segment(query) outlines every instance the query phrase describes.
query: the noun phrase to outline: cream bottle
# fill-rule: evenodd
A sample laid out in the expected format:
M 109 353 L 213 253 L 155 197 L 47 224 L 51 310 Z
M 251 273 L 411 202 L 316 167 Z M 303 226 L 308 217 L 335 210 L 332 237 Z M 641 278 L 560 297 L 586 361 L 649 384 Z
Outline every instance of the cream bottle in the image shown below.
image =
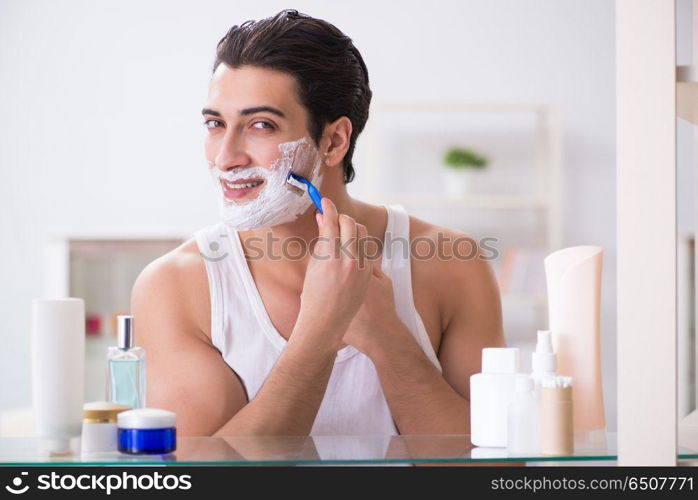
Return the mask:
M 471 376 L 470 385 L 471 442 L 476 446 L 483 447 L 507 447 L 507 416 L 508 406 L 514 394 L 516 376 L 519 371 L 520 357 L 520 352 L 518 348 L 484 348 L 482 352 L 482 372 Z

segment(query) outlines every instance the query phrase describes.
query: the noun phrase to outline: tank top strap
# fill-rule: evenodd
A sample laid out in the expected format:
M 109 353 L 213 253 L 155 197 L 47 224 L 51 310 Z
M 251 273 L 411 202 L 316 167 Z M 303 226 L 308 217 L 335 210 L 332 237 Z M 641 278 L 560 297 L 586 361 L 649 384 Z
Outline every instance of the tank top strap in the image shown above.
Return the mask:
M 388 216 L 384 244 L 382 270 L 392 279 L 396 309 L 399 317 L 413 334 L 418 343 L 432 363 L 442 372 L 441 366 L 425 327 L 423 321 L 416 308 L 414 302 L 411 273 L 411 248 L 409 215 L 403 206 L 398 204 L 386 205 Z
M 258 317 L 254 302 L 250 300 L 249 285 L 246 281 L 246 276 L 243 271 L 247 265 L 243 251 L 237 239 L 237 232 L 229 229 L 223 221 L 198 230 L 194 234 L 200 253 L 205 263 L 209 286 L 211 310 L 211 338 L 215 347 L 223 351 L 231 340 L 225 332 L 230 329 L 232 323 L 249 327 L 236 329 L 236 338 L 242 341 L 242 337 L 259 330 L 251 322 Z
M 204 262 L 208 279 L 211 311 L 211 321 L 210 326 L 212 343 L 220 350 L 223 344 L 224 318 L 224 292 L 223 287 L 226 266 L 223 262 L 229 255 L 225 233 L 225 227 L 219 223 L 197 230 L 194 234 L 199 252 Z

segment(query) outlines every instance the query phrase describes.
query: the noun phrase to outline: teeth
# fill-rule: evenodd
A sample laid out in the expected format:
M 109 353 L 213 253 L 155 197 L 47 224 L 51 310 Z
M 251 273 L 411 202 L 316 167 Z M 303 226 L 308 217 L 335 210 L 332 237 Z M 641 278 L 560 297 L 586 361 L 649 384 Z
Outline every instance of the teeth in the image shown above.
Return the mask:
M 238 184 L 234 184 L 230 182 L 224 181 L 225 185 L 230 188 L 233 189 L 240 189 L 254 187 L 259 185 L 263 182 L 261 181 L 257 181 L 246 183 Z

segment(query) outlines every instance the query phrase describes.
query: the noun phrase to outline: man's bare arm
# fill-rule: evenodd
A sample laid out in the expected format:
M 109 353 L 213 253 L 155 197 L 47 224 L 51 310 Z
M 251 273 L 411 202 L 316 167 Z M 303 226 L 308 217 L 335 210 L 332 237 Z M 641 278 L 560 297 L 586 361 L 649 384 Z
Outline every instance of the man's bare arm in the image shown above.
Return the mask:
M 470 434 L 469 380 L 471 375 L 480 371 L 480 356 L 483 347 L 496 347 L 504 345 L 499 289 L 489 263 L 481 258 L 466 261 L 452 261 L 442 265 L 448 266 L 442 283 L 448 283 L 447 297 L 453 297 L 454 303 L 449 307 L 453 312 L 443 334 L 439 354 L 439 360 L 442 366 L 442 375 L 431 362 L 402 322 L 392 331 L 380 336 L 385 341 L 381 347 L 373 349 L 372 357 L 381 381 L 382 387 L 400 434 L 442 434 L 449 433 Z
M 223 360 L 220 354 L 210 343 L 196 322 L 194 308 L 186 293 L 196 291 L 191 270 L 180 261 L 195 257 L 170 254 L 151 263 L 139 276 L 133 288 L 131 299 L 131 309 L 136 321 L 137 343 L 146 349 L 147 399 L 148 406 L 170 410 L 176 412 L 178 432 L 183 436 L 211 435 L 246 404 L 246 396 L 242 385 L 235 374 Z
M 187 285 L 182 282 L 181 270 L 170 263 L 156 261 L 141 274 L 134 287 L 132 297 L 132 310 L 137 322 L 139 344 L 147 350 L 147 398 L 149 406 L 172 410 L 178 414 L 178 431 L 183 435 L 308 435 L 326 388 L 336 354 L 336 347 L 327 342 L 308 342 L 316 336 L 307 325 L 296 324 L 301 334 L 293 333 L 286 348 L 256 397 L 248 403 L 242 383 L 193 321 L 184 299 L 180 295 Z

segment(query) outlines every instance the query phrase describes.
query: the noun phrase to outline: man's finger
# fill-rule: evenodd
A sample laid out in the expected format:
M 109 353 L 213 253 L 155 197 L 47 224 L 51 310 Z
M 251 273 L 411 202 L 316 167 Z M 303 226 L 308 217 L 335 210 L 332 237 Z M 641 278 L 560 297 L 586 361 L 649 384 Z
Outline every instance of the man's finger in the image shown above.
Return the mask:
M 344 214 L 339 216 L 340 242 L 342 251 L 347 253 L 350 257 L 355 259 L 357 256 L 357 250 L 356 252 L 357 245 L 356 241 L 357 237 L 357 224 L 352 218 Z
M 339 236 L 338 223 L 338 215 L 336 207 L 332 201 L 328 197 L 323 197 L 321 203 L 322 203 L 323 213 L 317 216 L 319 223 L 319 234 L 328 238 L 337 237 Z
M 316 211 L 316 220 L 318 224 L 318 239 L 313 251 L 318 255 L 321 255 L 326 258 L 331 258 L 337 255 L 339 232 L 336 206 L 329 198 L 323 197 L 322 200 L 323 215 Z
M 359 261 L 359 268 L 364 269 L 366 265 L 368 265 L 365 246 L 368 233 L 365 225 L 357 223 L 357 228 L 356 232 L 357 236 L 357 254 Z

